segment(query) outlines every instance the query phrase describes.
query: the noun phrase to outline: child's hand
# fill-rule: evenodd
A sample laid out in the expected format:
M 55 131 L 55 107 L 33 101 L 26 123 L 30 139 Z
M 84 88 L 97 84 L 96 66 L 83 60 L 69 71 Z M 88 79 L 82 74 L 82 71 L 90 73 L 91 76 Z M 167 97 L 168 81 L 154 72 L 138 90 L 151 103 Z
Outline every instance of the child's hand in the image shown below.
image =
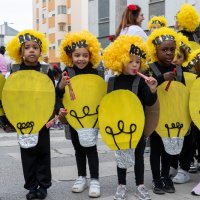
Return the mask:
M 68 114 L 68 113 L 67 109 L 63 108 L 60 108 L 59 112 L 59 116 L 64 117 Z
M 70 77 L 68 76 L 66 76 L 66 72 L 63 72 L 62 75 L 61 82 L 60 80 L 59 87 L 60 89 L 64 89 L 66 85 L 70 85 L 71 84 L 70 79 Z
M 176 79 L 176 73 L 171 71 L 172 72 L 167 72 L 163 74 L 165 82 L 166 81 L 171 81 Z
M 148 77 L 148 80 L 145 80 L 146 83 L 150 89 L 151 92 L 154 93 L 156 92 L 157 86 L 158 84 L 156 79 L 152 77 Z

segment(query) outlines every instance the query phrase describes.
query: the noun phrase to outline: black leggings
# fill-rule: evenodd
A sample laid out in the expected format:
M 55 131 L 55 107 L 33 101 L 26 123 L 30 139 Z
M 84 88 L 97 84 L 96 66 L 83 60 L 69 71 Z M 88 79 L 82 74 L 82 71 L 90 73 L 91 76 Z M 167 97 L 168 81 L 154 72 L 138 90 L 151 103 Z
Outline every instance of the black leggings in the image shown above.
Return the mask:
M 135 174 L 136 186 L 143 184 L 144 184 L 144 156 L 145 142 L 145 138 L 146 137 L 142 136 L 135 150 L 135 163 L 134 168 Z M 126 175 L 127 169 L 124 169 L 120 168 L 117 166 L 118 184 L 126 185 Z
M 87 156 L 90 171 L 90 175 L 91 179 L 99 179 L 99 160 L 98 156 L 97 149 L 96 145 L 91 147 L 85 147 L 81 146 L 79 141 L 78 134 L 72 127 L 70 127 L 72 144 L 73 144 L 75 152 L 76 162 L 77 162 L 78 176 L 86 176 L 86 158 Z
M 26 149 L 22 148 L 20 148 L 21 152 L 21 157 L 24 176 L 25 182 L 24 188 L 31 190 L 35 189 L 39 186 L 44 187 L 42 188 L 47 188 L 51 186 L 51 168 L 50 147 L 50 139 L 49 130 L 45 127 L 43 127 L 41 131 L 39 133 L 38 143 L 35 147 Z
M 153 132 L 150 137 L 150 145 L 151 149 L 150 154 L 150 161 L 153 180 L 158 180 L 162 177 L 167 178 L 169 177 L 170 163 L 171 159 L 171 155 L 167 153 L 166 153 L 161 137 L 155 132 Z M 161 171 L 160 168 L 160 158 L 161 160 Z

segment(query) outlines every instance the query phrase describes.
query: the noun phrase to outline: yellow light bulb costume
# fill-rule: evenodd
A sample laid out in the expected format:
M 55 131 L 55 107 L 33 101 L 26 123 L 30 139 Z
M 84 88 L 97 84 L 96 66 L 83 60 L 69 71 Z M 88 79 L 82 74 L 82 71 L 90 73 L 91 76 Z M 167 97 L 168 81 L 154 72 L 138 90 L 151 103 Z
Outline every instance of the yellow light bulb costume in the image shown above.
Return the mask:
M 73 102 L 70 99 L 70 95 L 68 89 L 66 85 L 63 101 L 64 106 L 68 111 L 68 115 L 66 116 L 67 120 L 72 127 L 78 132 L 79 140 L 82 146 L 86 147 L 91 146 L 95 146 L 94 141 L 97 141 L 98 131 L 99 126 L 98 122 L 98 118 L 99 106 L 101 100 L 106 93 L 107 89 L 107 84 L 102 78 L 97 75 L 89 74 L 85 74 L 81 75 L 78 75 L 72 78 L 71 77 L 71 82 L 76 98 Z
M 106 95 L 101 102 L 99 110 L 99 120 L 100 132 L 104 141 L 110 149 L 115 150 L 115 156 L 118 167 L 122 168 L 126 168 L 130 167 L 134 164 L 135 160 L 134 155 L 134 151 L 143 133 L 144 127 L 144 120 L 145 120 L 143 107 L 137 95 L 133 93 L 133 91 L 126 90 L 121 89 L 112 91 L 114 89 L 113 87 L 110 93 Z M 130 54 L 136 55 L 140 58 L 141 64 L 140 70 L 145 70 L 147 67 L 146 63 L 148 58 L 148 52 L 146 44 L 141 37 L 137 36 L 131 36 L 123 35 L 118 37 L 115 41 L 104 50 L 103 59 L 105 67 L 106 67 L 121 74 L 123 69 L 130 61 Z
M 22 148 L 28 148 L 36 146 L 38 141 L 38 133 L 45 124 L 46 124 L 53 113 L 55 101 L 55 89 L 53 83 L 48 76 L 42 73 L 38 72 L 34 70 L 21 70 L 13 73 L 9 76 L 4 86 L 2 94 L 2 99 L 3 105 L 6 115 L 11 123 L 16 128 L 19 143 Z M 44 34 L 33 30 L 24 30 L 26 31 L 19 32 L 8 44 L 6 48 L 10 57 L 17 63 L 21 63 L 22 59 L 20 54 L 20 50 L 23 44 L 27 41 L 34 41 L 39 45 L 41 50 L 41 54 L 46 54 L 47 48 L 47 42 Z M 48 73 L 48 67 L 45 66 L 46 73 Z
M 189 92 L 187 88 L 181 83 L 177 81 L 172 81 L 167 92 L 166 89 L 166 85 L 168 84 L 168 80 L 159 85 L 157 91 L 158 97 L 160 104 L 160 110 L 159 121 L 155 131 L 159 134 L 162 139 L 166 152 L 172 155 L 179 154 L 182 148 L 183 144 L 184 136 L 186 135 L 190 125 L 191 121 L 188 108 L 189 102 Z M 185 42 L 173 29 L 164 27 L 156 30 L 150 35 L 147 42 L 151 53 L 151 57 L 153 62 L 158 61 L 156 50 L 157 46 L 159 46 L 162 42 L 167 41 L 171 41 L 175 42 L 176 46 L 176 52 L 180 50 L 180 45 L 182 45 L 181 40 Z M 182 71 L 180 67 L 176 67 L 177 79 L 179 74 L 182 76 Z

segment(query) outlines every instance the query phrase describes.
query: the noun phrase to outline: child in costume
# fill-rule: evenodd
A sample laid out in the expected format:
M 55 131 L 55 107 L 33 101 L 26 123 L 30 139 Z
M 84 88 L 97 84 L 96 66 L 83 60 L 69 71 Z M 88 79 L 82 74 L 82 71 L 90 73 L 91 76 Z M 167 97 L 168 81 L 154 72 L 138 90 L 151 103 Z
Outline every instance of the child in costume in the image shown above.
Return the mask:
M 100 45 L 98 41 L 94 35 L 87 31 L 80 31 L 82 32 L 70 33 L 66 34 L 65 38 L 62 42 L 60 46 L 60 58 L 63 63 L 68 67 L 65 68 L 61 78 L 56 88 L 62 99 L 65 92 L 65 85 L 71 85 L 70 78 L 77 75 L 84 74 L 98 74 L 97 68 L 100 61 Z M 99 170 L 99 161 L 97 149 L 96 145 L 89 147 L 84 147 L 80 144 L 78 134 L 76 130 L 71 126 L 69 125 L 71 136 L 72 143 L 74 147 L 78 171 L 78 177 L 74 184 L 72 188 L 72 192 L 78 193 L 82 192 L 87 188 L 86 169 L 86 159 L 88 159 L 89 168 L 90 172 L 90 178 L 91 178 L 89 190 L 89 197 L 100 197 Z M 65 72 L 69 73 L 65 77 Z
M 184 140 L 183 147 L 180 154 L 178 155 L 174 155 L 172 158 L 170 170 L 170 176 L 174 178 L 172 179 L 174 183 L 184 183 L 188 182 L 190 178 L 188 172 L 190 165 L 192 157 L 192 150 L 191 152 L 192 147 L 193 135 L 191 131 L 190 132 L 190 133 L 184 137 Z M 177 66 L 183 66 L 183 64 L 187 62 L 190 56 L 191 52 L 190 44 L 188 38 L 181 33 L 178 33 L 178 36 L 180 40 L 180 47 L 172 63 L 173 64 Z M 183 67 L 183 71 L 188 71 L 186 66 L 184 67 Z M 178 167 L 180 164 L 180 169 L 178 169 Z M 191 129 L 193 129 L 192 126 Z
M 111 77 L 108 83 L 108 91 L 112 80 L 114 80 L 112 90 L 118 90 L 123 89 L 132 91 L 132 86 L 135 80 L 138 79 L 138 93 L 136 94 L 141 102 L 143 107 L 146 105 L 150 106 L 154 104 L 157 98 L 156 90 L 157 82 L 153 77 L 148 77 L 148 80 L 145 80 L 139 77 L 134 70 L 139 71 L 145 69 L 147 56 L 147 47 L 143 40 L 140 36 L 132 36 L 124 35 L 118 37 L 113 43 L 104 50 L 103 60 L 106 67 L 110 69 L 119 73 L 119 76 Z M 142 133 L 142 136 L 135 150 L 135 167 L 136 191 L 135 195 L 140 199 L 151 199 L 147 189 L 144 185 L 144 155 L 145 141 L 145 137 Z M 115 200 L 125 200 L 127 196 L 126 181 L 126 176 L 127 168 L 125 167 L 121 168 L 117 162 L 118 187 L 116 193 L 114 197 Z
M 188 63 L 188 66 L 186 66 L 197 74 L 197 78 L 194 83 L 191 90 L 191 97 L 199 95 L 199 85 L 200 67 L 200 50 L 197 50 L 193 52 Z M 195 136 L 193 144 L 193 150 L 196 150 L 196 148 L 198 153 L 197 160 L 199 164 L 200 162 L 200 133 L 199 126 L 200 128 L 198 121 L 199 123 L 199 118 L 194 119 L 194 114 L 191 114 L 191 115 L 192 118 L 195 125 L 193 125 Z M 193 195 L 200 196 L 200 182 L 192 189 L 191 194 Z M 194 108 L 194 109 L 198 111 L 196 113 L 198 113 L 197 116 L 199 115 L 199 109 L 194 103 L 195 100 L 196 104 L 199 104 L 199 98 L 192 98 L 189 100 L 193 102 L 190 102 L 190 103 L 194 105 Z M 190 112 L 192 113 L 193 109 L 190 109 Z M 194 151 L 190 150 L 193 152 L 195 152 Z M 194 85 L 195 87 L 193 87 Z M 195 89 L 196 88 L 196 91 Z M 194 113 L 196 112 L 193 112 Z
M 154 31 L 156 29 L 158 29 L 162 27 L 166 27 L 168 26 L 167 23 L 168 25 L 166 18 L 163 16 L 155 16 L 153 17 L 152 17 L 148 23 L 148 29 L 150 33 Z
M 176 79 L 176 74 L 173 70 L 175 67 L 172 62 L 174 58 L 176 49 L 179 49 L 180 42 L 179 42 L 177 34 L 175 31 L 169 28 L 164 27 L 153 31 L 149 37 L 147 43 L 149 47 L 151 54 L 151 59 L 153 63 L 150 66 L 153 75 L 157 80 L 159 85 L 166 81 L 171 81 Z M 175 189 L 172 181 L 169 176 L 170 165 L 171 155 L 166 152 L 163 142 L 160 135 L 155 131 L 150 135 L 150 144 L 151 148 L 150 157 L 150 161 L 153 179 L 153 192 L 157 194 L 164 194 L 165 192 L 170 193 L 174 193 Z M 180 68 L 180 82 L 184 82 L 183 74 Z M 161 160 L 161 171 L 160 168 L 160 158 Z
M 26 196 L 26 200 L 35 199 L 45 199 L 47 195 L 47 190 L 51 185 L 51 170 L 50 147 L 50 136 L 49 129 L 47 129 L 45 125 L 39 132 L 38 142 L 35 146 L 31 147 L 20 147 L 22 164 L 25 182 L 24 187 L 29 191 Z M 50 69 L 48 68 L 43 69 L 43 68 L 39 61 L 40 56 L 46 53 L 48 48 L 48 43 L 43 33 L 32 30 L 25 30 L 20 32 L 7 44 L 7 48 L 8 54 L 15 62 L 19 64 L 12 69 L 13 75 L 19 73 L 15 71 L 24 72 L 38 71 L 39 72 L 44 70 L 45 77 L 47 76 L 51 79 L 52 83 L 52 89 L 54 84 L 54 79 Z M 11 75 L 9 78 L 13 76 Z

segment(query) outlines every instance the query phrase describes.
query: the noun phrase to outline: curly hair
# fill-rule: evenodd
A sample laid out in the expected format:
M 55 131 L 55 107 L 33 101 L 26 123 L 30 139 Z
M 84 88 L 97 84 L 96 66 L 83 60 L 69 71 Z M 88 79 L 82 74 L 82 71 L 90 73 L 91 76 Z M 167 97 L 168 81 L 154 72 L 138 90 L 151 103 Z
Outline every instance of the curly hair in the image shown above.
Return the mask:
M 120 73 L 122 72 L 124 66 L 128 64 L 129 61 L 130 63 L 130 50 L 132 45 L 136 46 L 145 56 L 141 57 L 141 70 L 145 70 L 147 66 L 146 63 L 148 56 L 147 46 L 146 44 L 140 36 L 136 36 L 122 35 L 123 36 L 119 36 L 114 42 L 104 49 L 104 53 L 102 58 L 104 62 L 105 67 L 117 72 Z
M 157 24 L 161 26 L 159 27 L 167 27 L 167 23 L 168 25 L 166 18 L 163 16 L 156 16 L 152 17 L 148 23 L 148 30 L 151 30 L 153 24 Z
M 41 56 L 46 54 L 48 47 L 48 42 L 43 33 L 38 31 L 32 30 L 24 30 L 20 32 L 7 43 L 6 49 L 10 58 L 14 60 L 16 63 L 17 64 L 21 63 L 22 60 L 21 55 L 21 48 L 24 42 L 28 41 L 28 40 L 24 39 L 22 43 L 22 41 L 20 41 L 20 38 L 26 38 L 27 34 L 29 36 L 29 40 L 33 40 L 34 41 L 38 43 L 40 47 L 41 51 Z
M 176 45 L 176 51 L 178 51 L 180 47 L 180 41 L 178 37 L 178 35 L 173 29 L 166 27 L 162 27 L 162 28 L 154 30 L 150 35 L 148 38 L 147 43 L 149 50 L 149 51 L 151 58 L 151 62 L 155 62 L 159 60 L 157 58 L 156 54 L 157 56 L 156 50 L 156 46 L 159 44 L 156 44 L 156 41 L 160 42 L 158 43 L 163 43 L 161 42 L 168 40 L 164 38 L 170 38 L 170 40 L 174 41 Z
M 188 4 L 183 4 L 180 10 L 176 15 L 176 19 L 178 23 L 179 27 L 180 30 L 184 30 L 190 32 L 194 32 L 197 27 L 198 27 L 200 22 L 199 19 L 199 15 L 197 11 L 192 5 Z
M 84 48 L 87 48 L 90 54 L 90 63 L 91 63 L 93 68 L 97 68 L 99 63 L 100 63 L 100 52 L 101 48 L 100 44 L 95 36 L 90 33 L 91 32 L 85 31 L 80 31 L 82 32 L 68 33 L 66 34 L 64 40 L 61 42 L 60 47 L 60 60 L 67 66 L 73 66 L 72 57 L 71 59 L 71 54 L 74 50 L 76 49 L 74 48 L 79 46 L 75 44 L 78 43 L 82 41 L 85 41 L 87 45 L 88 46 Z M 65 50 L 68 49 L 72 50 L 71 51 L 71 53 L 70 52 L 69 50 Z

